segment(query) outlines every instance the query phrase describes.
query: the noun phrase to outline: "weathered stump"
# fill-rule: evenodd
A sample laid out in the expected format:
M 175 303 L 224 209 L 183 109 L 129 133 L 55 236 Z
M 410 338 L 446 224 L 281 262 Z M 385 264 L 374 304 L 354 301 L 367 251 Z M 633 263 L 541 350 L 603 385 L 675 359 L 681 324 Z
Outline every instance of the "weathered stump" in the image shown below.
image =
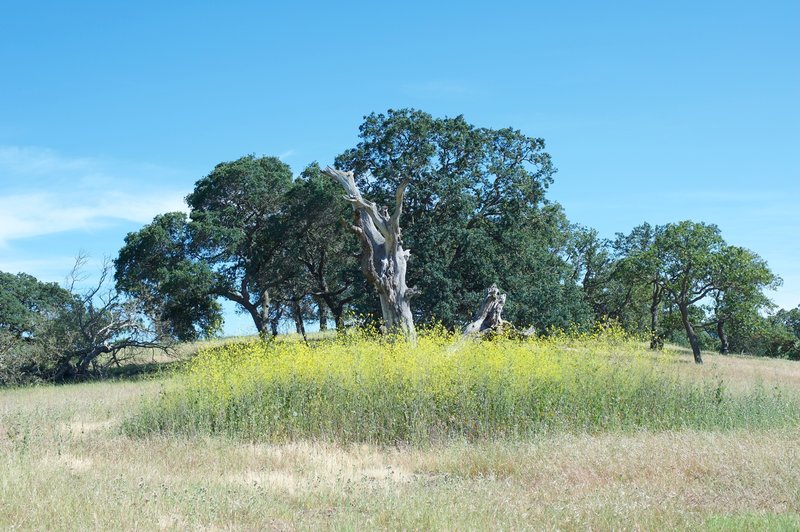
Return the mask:
M 500 332 L 506 323 L 502 318 L 502 312 L 506 299 L 506 294 L 501 294 L 496 284 L 492 284 L 487 290 L 486 296 L 472 322 L 465 327 L 462 334 L 466 336 L 484 335 L 490 332 Z

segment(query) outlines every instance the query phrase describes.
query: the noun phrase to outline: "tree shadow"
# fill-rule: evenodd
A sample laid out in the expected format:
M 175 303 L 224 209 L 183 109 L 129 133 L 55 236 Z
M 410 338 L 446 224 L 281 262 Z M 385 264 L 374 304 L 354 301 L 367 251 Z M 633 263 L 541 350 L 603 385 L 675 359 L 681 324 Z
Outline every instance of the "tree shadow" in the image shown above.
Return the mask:
M 132 381 L 143 380 L 172 376 L 177 373 L 185 367 L 188 361 L 187 359 L 180 359 L 182 360 L 141 362 L 131 362 L 107 368 L 104 371 L 93 376 L 92 380 Z

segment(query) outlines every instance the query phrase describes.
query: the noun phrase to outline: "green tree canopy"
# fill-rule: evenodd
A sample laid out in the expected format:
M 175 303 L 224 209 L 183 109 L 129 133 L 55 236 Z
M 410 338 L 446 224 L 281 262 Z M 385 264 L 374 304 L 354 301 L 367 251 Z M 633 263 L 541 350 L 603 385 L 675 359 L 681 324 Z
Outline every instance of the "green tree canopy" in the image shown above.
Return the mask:
M 184 213 L 175 212 L 156 216 L 153 222 L 136 232 L 128 234 L 115 262 L 115 279 L 119 289 L 146 302 L 145 312 L 163 328 L 164 332 L 179 340 L 190 341 L 205 337 L 218 329 L 222 319 L 221 308 L 216 299 L 219 289 L 220 279 L 208 263 L 201 261 L 193 251 L 192 227 Z
M 382 204 L 392 204 L 394 191 L 406 178 L 410 180 L 403 207 L 403 240 L 411 255 L 408 283 L 418 290 L 414 304 L 415 320 L 425 323 L 436 319 L 451 327 L 466 321 L 473 314 L 489 285 L 495 282 L 509 295 L 505 313 L 514 321 L 545 327 L 587 320 L 589 312 L 578 287 L 570 280 L 570 268 L 564 259 L 568 240 L 567 223 L 560 206 L 546 202 L 545 193 L 555 171 L 542 139 L 527 136 L 517 130 L 480 128 L 467 123 L 462 116 L 438 119 L 418 110 L 405 109 L 367 116 L 360 128 L 360 143 L 335 159 L 337 168 L 354 171 L 360 190 Z
M 218 164 L 211 173 L 197 182 L 194 191 L 186 198 L 190 211 L 188 220 L 181 213 L 172 213 L 158 217 L 142 230 L 128 235 L 115 263 L 117 284 L 123 291 L 135 294 L 150 291 L 162 297 L 165 303 L 157 311 L 171 326 L 177 337 L 185 339 L 210 333 L 219 325 L 220 310 L 214 298 L 222 297 L 237 303 L 242 310 L 249 313 L 258 331 L 264 331 L 267 325 L 271 289 L 278 287 L 291 273 L 283 235 L 285 231 L 283 214 L 285 195 L 293 182 L 290 168 L 275 157 L 256 158 L 250 154 L 235 161 Z
M 18 383 L 44 379 L 57 381 L 69 377 L 82 377 L 88 375 L 92 366 L 99 371 L 118 358 L 119 353 L 130 347 L 148 347 L 168 349 L 170 344 L 161 337 L 153 322 L 145 319 L 141 300 L 123 298 L 117 291 L 105 285 L 111 265 L 106 265 L 100 273 L 97 284 L 82 291 L 76 290 L 76 284 L 84 278 L 81 271 L 86 261 L 85 257 L 79 257 L 66 287 L 42 282 L 27 274 L 14 275 L 0 272 L 0 383 Z
M 367 285 L 359 270 L 356 258 L 359 251 L 358 245 L 349 233 L 344 222 L 351 214 L 352 209 L 343 199 L 341 189 L 333 180 L 322 174 L 318 165 L 314 163 L 307 167 L 295 181 L 287 196 L 287 215 L 290 222 L 286 224 L 289 229 L 286 242 L 291 248 L 291 256 L 297 258 L 301 274 L 293 280 L 297 290 L 302 294 L 311 296 L 319 310 L 322 328 L 326 327 L 327 313 L 329 309 L 338 328 L 343 327 L 347 308 L 359 294 L 367 291 Z
M 275 157 L 257 157 L 249 155 L 232 162 L 221 163 L 207 176 L 199 180 L 187 198 L 190 214 L 170 213 L 158 216 L 144 228 L 128 235 L 115 263 L 117 286 L 125 292 L 153 302 L 149 312 L 177 338 L 187 340 L 202 337 L 219 329 L 222 311 L 216 299 L 223 298 L 233 302 L 251 317 L 257 330 L 263 334 L 271 325 L 274 334 L 286 308 L 301 328 L 312 298 L 319 306 L 330 308 L 337 323 L 342 324 L 346 305 L 352 300 L 355 277 L 352 258 L 353 246 L 338 222 L 348 207 L 332 183 L 321 175 L 317 165 L 310 166 L 295 180 L 290 168 Z
M 771 272 L 765 260 L 750 250 L 735 246 L 725 246 L 718 258 L 716 283 L 712 296 L 711 312 L 720 344 L 720 353 L 728 353 L 730 348 L 729 329 L 734 347 L 740 343 L 740 339 L 755 333 L 761 322 L 760 312 L 774 306 L 763 290 L 777 288 L 781 283 L 781 279 Z
M 708 339 L 718 338 L 721 352 L 728 352 L 729 328 L 736 342 L 744 341 L 745 336 L 752 335 L 763 322 L 762 311 L 772 306 L 764 291 L 776 287 L 781 281 L 769 269 L 765 261 L 749 250 L 727 244 L 722 237 L 719 228 L 712 224 L 684 221 L 661 226 L 639 225 L 628 235 L 618 234 L 614 247 L 616 256 L 611 268 L 609 291 L 613 299 L 628 308 L 621 314 L 623 323 L 628 329 L 641 330 L 648 312 L 653 348 L 672 335 L 677 327 L 684 330 L 697 362 L 702 362 L 698 333 L 713 325 L 715 330 Z
M 0 330 L 17 338 L 32 338 L 37 335 L 38 327 L 43 317 L 58 315 L 67 307 L 75 302 L 72 294 L 67 290 L 54 283 L 44 283 L 32 276 L 24 273 L 15 274 L 0 272 Z

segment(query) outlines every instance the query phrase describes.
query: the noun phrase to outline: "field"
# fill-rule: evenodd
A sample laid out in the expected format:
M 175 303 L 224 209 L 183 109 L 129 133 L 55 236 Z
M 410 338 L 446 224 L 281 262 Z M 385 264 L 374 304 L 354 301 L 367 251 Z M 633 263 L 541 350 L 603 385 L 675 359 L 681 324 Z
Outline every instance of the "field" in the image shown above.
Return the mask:
M 800 364 L 784 361 L 706 354 L 706 365 L 695 368 L 688 353 L 675 349 L 653 358 L 664 373 L 715 394 L 721 381 L 733 410 L 703 416 L 692 426 L 678 426 L 667 418 L 666 428 L 607 421 L 579 425 L 525 424 L 505 411 L 492 419 L 506 429 L 502 438 L 463 430 L 463 424 L 446 425 L 435 433 L 399 432 L 412 438 L 386 443 L 384 433 L 364 431 L 346 434 L 321 431 L 302 437 L 303 424 L 277 438 L 260 438 L 212 425 L 150 425 L 166 398 L 181 397 L 190 377 L 162 377 L 0 391 L 0 523 L 1 529 L 292 529 L 667 529 L 799 529 L 800 525 L 800 425 L 793 409 L 800 391 Z M 768 398 L 777 411 L 742 410 L 740 398 Z M 579 349 L 574 342 L 548 345 L 553 354 Z M 151 405 L 142 421 L 142 405 Z

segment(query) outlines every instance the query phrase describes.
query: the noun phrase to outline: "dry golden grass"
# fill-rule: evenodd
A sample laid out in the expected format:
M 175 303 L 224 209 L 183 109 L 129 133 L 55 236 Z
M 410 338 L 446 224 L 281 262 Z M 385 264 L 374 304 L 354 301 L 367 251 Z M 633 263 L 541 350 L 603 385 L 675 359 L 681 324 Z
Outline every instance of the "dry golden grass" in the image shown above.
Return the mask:
M 780 386 L 800 390 L 800 362 L 781 359 L 760 358 L 740 355 L 722 355 L 710 352 L 703 352 L 704 365 L 698 366 L 692 362 L 690 349 L 670 346 L 665 350 L 668 355 L 673 354 L 679 358 L 682 374 L 687 377 L 692 378 L 705 375 L 713 375 L 722 379 L 732 390 L 747 391 L 760 384 L 771 386 Z
M 307 441 L 278 445 L 241 443 L 219 438 L 156 437 L 136 440 L 122 435 L 119 424 L 140 398 L 157 396 L 165 381 L 103 383 L 0 391 L 0 529 L 184 529 L 195 528 L 265 530 L 322 529 L 695 529 L 800 529 L 800 426 L 780 430 L 719 432 L 689 431 L 654 433 L 549 436 L 526 442 L 451 443 L 430 448 L 385 448 L 367 445 L 340 446 Z M 700 371 L 716 371 L 740 380 L 743 386 L 753 379 L 796 384 L 797 365 L 780 361 L 711 357 Z
M 205 349 L 235 343 L 251 341 L 256 337 L 253 336 L 237 336 L 233 337 L 215 338 L 194 342 L 180 343 L 170 348 L 166 351 L 155 348 L 129 348 L 122 350 L 119 357 L 121 366 L 155 364 L 167 364 L 181 361 L 185 361 L 195 355 L 201 348 Z

